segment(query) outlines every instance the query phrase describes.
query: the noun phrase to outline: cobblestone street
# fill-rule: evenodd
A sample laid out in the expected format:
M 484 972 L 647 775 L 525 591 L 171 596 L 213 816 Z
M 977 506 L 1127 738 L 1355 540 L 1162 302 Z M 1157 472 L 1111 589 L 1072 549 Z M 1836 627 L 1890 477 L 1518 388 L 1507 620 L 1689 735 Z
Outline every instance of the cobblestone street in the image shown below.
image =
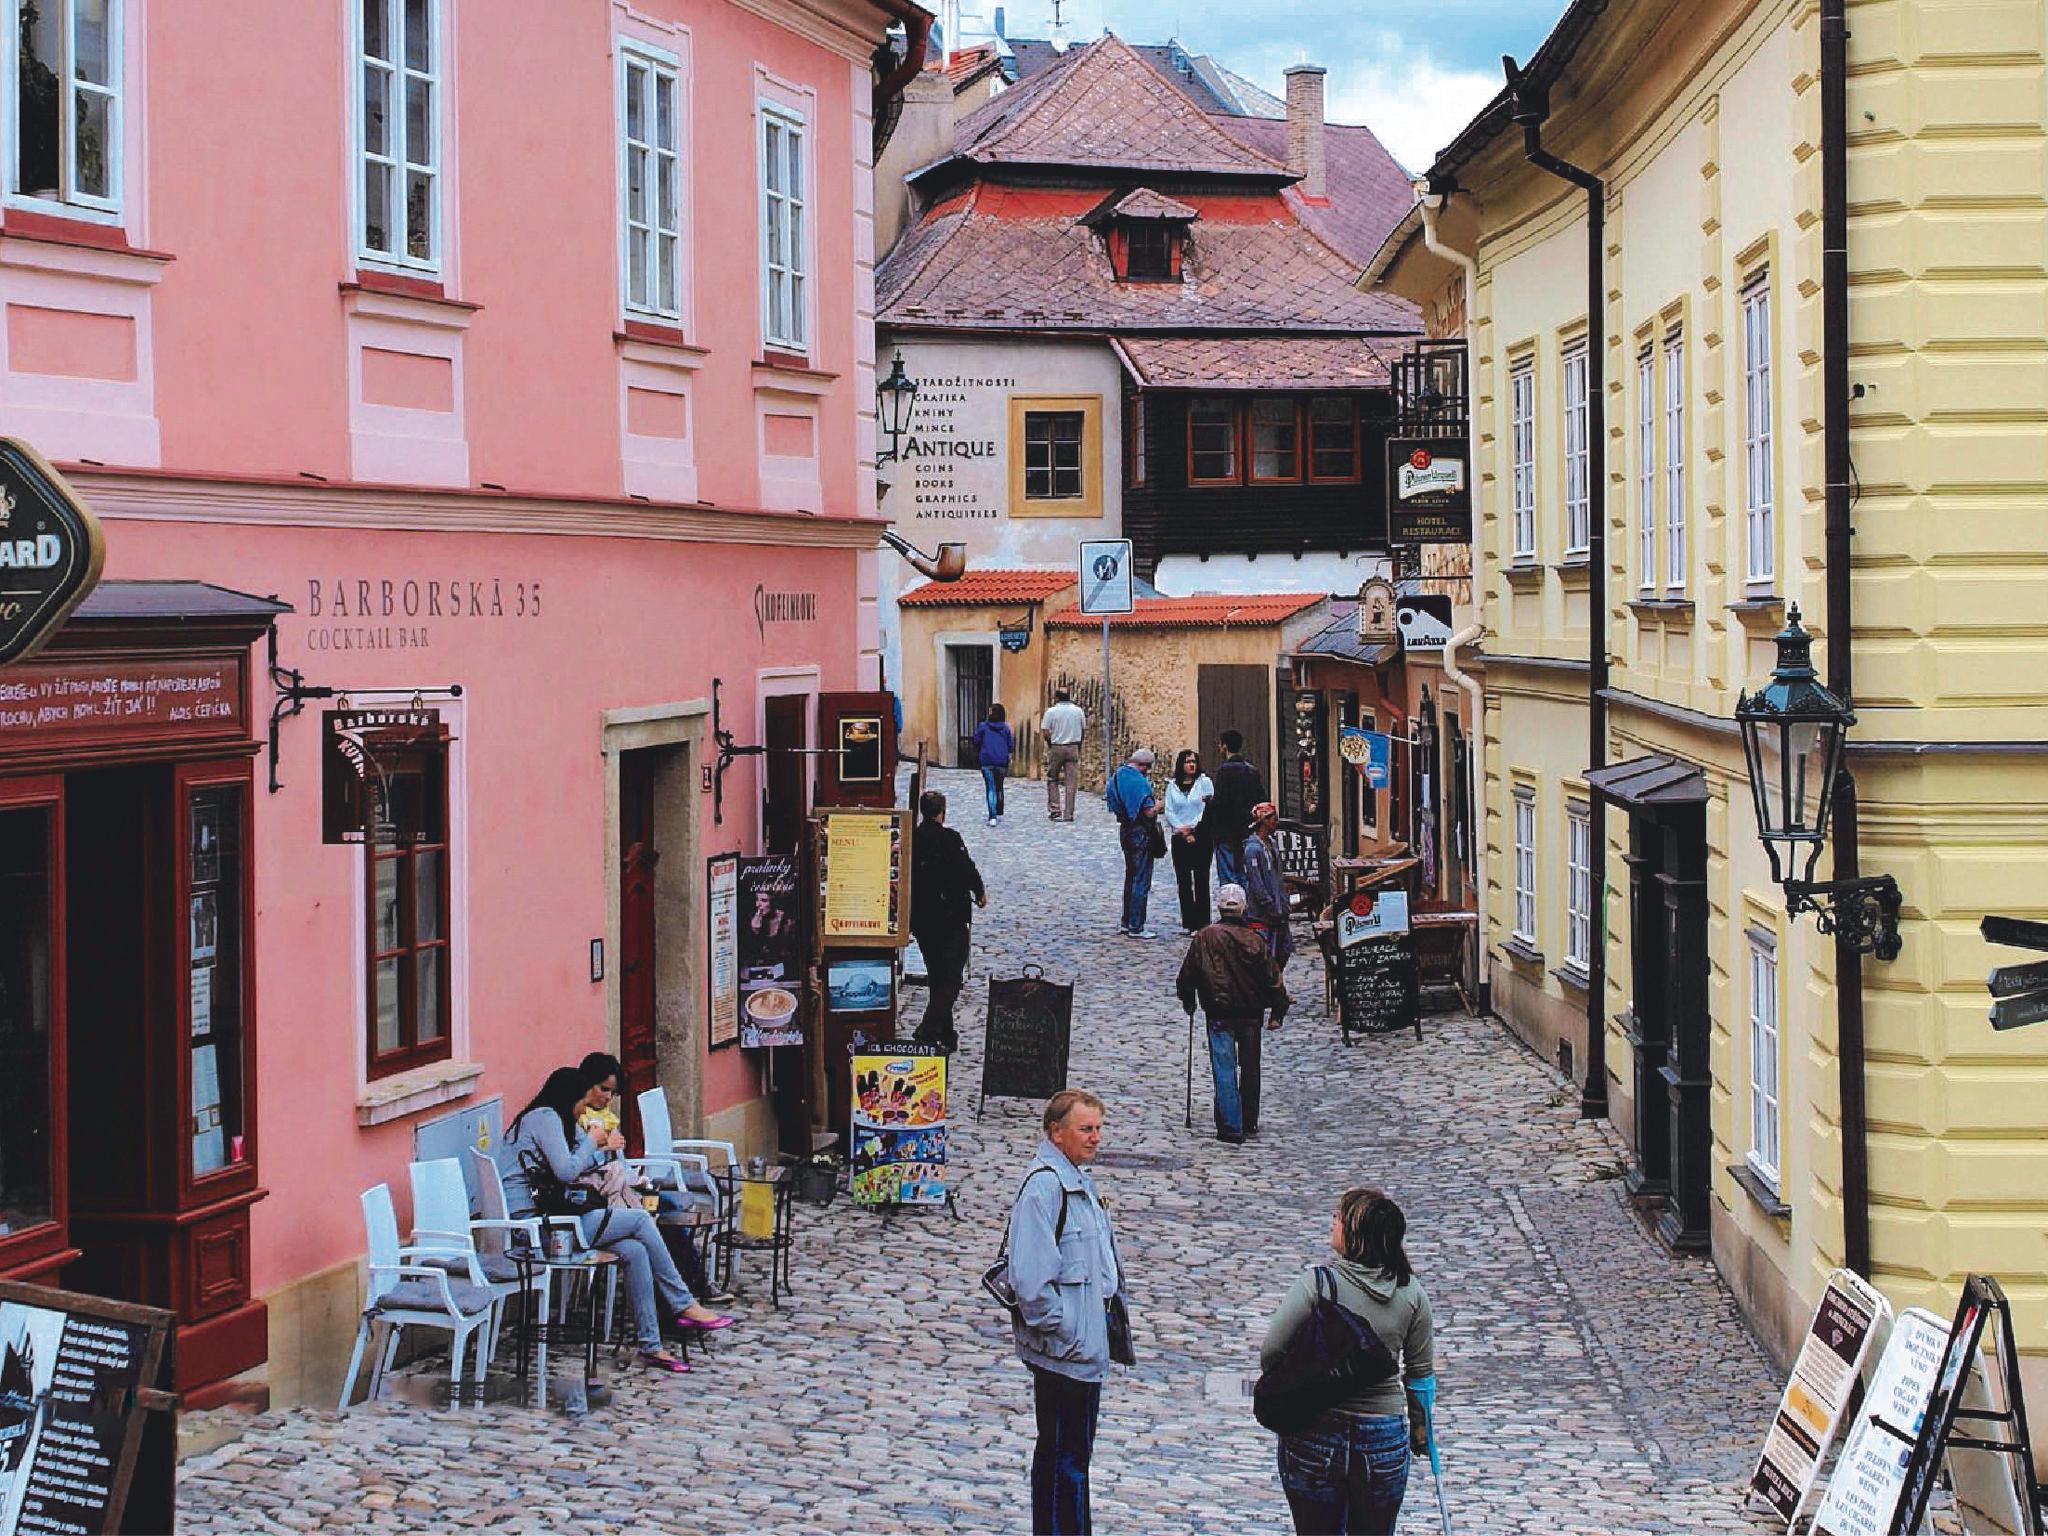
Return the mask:
M 739 1327 L 703 1353 L 689 1378 L 607 1366 L 615 1400 L 577 1420 L 503 1403 L 457 1413 L 406 1404 L 263 1415 L 238 1439 L 182 1466 L 183 1528 L 193 1532 L 491 1529 L 540 1532 L 1020 1532 L 1028 1527 L 1029 1390 L 1000 1316 L 977 1288 L 1020 1171 L 1038 1137 L 1037 1105 L 999 1099 L 975 1122 L 985 976 L 1032 962 L 1077 985 L 1070 1080 L 1109 1101 L 1101 1182 L 1120 1227 L 1142 1362 L 1107 1387 L 1094 1473 L 1097 1528 L 1107 1533 L 1287 1531 L 1271 1437 L 1255 1424 L 1243 1392 L 1267 1318 L 1292 1274 L 1322 1247 L 1336 1193 L 1362 1180 L 1383 1183 L 1408 1209 L 1411 1254 L 1437 1308 L 1441 1428 L 1454 1529 L 1476 1533 L 1738 1532 L 1772 1528 L 1739 1508 L 1741 1487 L 1778 1386 L 1710 1265 L 1666 1258 L 1622 1207 L 1619 1147 L 1605 1128 L 1580 1123 L 1569 1086 L 1490 1022 L 1438 1015 L 1413 1035 L 1341 1045 L 1310 961 L 1289 967 L 1298 1010 L 1268 1043 L 1261 1137 L 1237 1149 L 1208 1134 L 1206 1068 L 1196 1080 L 1196 1131 L 1182 1127 L 1187 1022 L 1170 993 L 1181 950 L 1169 867 L 1151 905 L 1157 943 L 1116 934 L 1118 853 L 1100 802 L 1085 794 L 1075 825 L 1048 825 L 1038 783 L 1015 784 L 1005 824 L 985 827 L 976 775 L 937 774 L 988 882 L 952 1090 L 961 1220 L 928 1211 L 885 1220 L 839 1199 L 823 1211 L 799 1204 L 794 1299 L 771 1311 L 763 1272 L 748 1271 Z M 1427 1465 L 1412 1475 L 1402 1531 L 1438 1529 Z M 924 1004 L 912 990 L 905 1032 Z

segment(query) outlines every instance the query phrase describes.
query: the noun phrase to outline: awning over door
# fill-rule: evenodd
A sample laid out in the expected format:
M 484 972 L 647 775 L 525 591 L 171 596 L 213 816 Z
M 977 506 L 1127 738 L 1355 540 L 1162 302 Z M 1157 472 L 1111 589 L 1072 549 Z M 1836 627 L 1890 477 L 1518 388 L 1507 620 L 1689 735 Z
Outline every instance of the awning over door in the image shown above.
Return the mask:
M 1609 802 L 1631 810 L 1652 811 L 1705 804 L 1707 797 L 1703 773 L 1698 766 L 1666 754 L 1651 754 L 1588 772 L 1586 782 Z

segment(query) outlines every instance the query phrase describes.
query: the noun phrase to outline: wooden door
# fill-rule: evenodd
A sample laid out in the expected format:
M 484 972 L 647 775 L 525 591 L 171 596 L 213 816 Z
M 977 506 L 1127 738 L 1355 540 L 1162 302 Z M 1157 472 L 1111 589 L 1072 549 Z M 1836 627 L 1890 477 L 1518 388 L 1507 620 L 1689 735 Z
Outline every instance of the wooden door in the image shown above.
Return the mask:
M 1197 675 L 1199 744 L 1205 763 L 1220 761 L 1217 743 L 1222 731 L 1235 728 L 1245 740 L 1245 757 L 1257 768 L 1270 797 L 1274 787 L 1270 719 L 1272 684 L 1270 667 L 1257 664 L 1200 664 Z
M 810 695 L 773 695 L 764 701 L 764 794 L 762 832 L 763 852 L 798 853 L 806 814 L 805 788 L 808 778 L 808 761 L 803 750 L 808 746 L 807 725 Z
M 656 1085 L 656 868 L 660 855 L 654 836 L 655 753 L 645 750 L 622 753 L 620 760 L 620 845 L 619 898 L 620 924 L 620 1057 L 623 1079 L 622 1127 L 635 1148 L 641 1145 L 636 1095 Z
M 65 868 L 64 803 L 60 779 L 49 776 L 0 780 L 0 1276 L 48 1282 L 53 1268 L 76 1254 L 69 1247 L 66 1059 Z

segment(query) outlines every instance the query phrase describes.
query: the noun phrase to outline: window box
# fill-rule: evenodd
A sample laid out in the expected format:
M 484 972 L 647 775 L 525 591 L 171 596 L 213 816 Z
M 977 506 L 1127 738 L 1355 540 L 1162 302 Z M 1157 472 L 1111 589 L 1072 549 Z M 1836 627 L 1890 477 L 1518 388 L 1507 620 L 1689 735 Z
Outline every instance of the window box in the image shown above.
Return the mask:
M 1782 597 L 1774 594 L 1756 596 L 1723 605 L 1752 636 L 1768 637 L 1782 627 L 1785 604 Z
M 482 1064 L 450 1060 L 401 1072 L 370 1082 L 358 1096 L 356 1106 L 358 1125 L 367 1128 L 470 1096 L 485 1070 Z
M 1767 1216 L 1779 1221 L 1789 1221 L 1793 1210 L 1782 1198 L 1774 1186 L 1745 1161 L 1728 1165 L 1727 1170 L 1734 1180 Z
M 1500 567 L 1500 573 L 1510 588 L 1520 591 L 1532 591 L 1540 589 L 1545 571 L 1544 567 L 1530 559 L 1520 559 Z
M 1589 559 L 1582 554 L 1553 564 L 1550 568 L 1558 577 L 1562 586 L 1570 590 L 1585 590 L 1589 588 L 1592 567 Z
M 1545 966 L 1546 958 L 1543 952 L 1519 937 L 1512 937 L 1500 946 L 1502 954 L 1520 965 L 1540 970 Z
M 1589 971 L 1573 962 L 1568 961 L 1551 970 L 1550 974 L 1566 988 L 1583 996 L 1589 992 L 1591 984 Z

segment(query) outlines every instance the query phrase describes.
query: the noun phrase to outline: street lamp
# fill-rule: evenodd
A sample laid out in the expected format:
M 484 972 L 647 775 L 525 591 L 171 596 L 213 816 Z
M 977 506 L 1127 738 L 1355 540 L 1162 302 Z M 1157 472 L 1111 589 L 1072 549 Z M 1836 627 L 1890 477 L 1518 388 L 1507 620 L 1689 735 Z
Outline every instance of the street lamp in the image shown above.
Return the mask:
M 909 429 L 918 384 L 905 373 L 903 357 L 899 349 L 894 356 L 890 373 L 876 385 L 878 425 L 888 439 L 888 447 L 877 454 L 878 463 L 900 459 L 901 438 Z
M 1852 950 L 1889 962 L 1899 955 L 1901 891 L 1890 874 L 1815 883 L 1812 876 L 1826 837 L 1830 809 L 1841 778 L 1846 732 L 1855 721 L 1854 710 L 1819 681 L 1811 660 L 1812 637 L 1802 626 L 1796 603 L 1788 611 L 1786 628 L 1776 636 L 1777 662 L 1766 688 L 1741 695 L 1734 713 L 1742 734 L 1759 834 L 1769 859 L 1773 879 L 1785 889 L 1788 915 L 1812 910 L 1822 933 L 1839 933 Z

